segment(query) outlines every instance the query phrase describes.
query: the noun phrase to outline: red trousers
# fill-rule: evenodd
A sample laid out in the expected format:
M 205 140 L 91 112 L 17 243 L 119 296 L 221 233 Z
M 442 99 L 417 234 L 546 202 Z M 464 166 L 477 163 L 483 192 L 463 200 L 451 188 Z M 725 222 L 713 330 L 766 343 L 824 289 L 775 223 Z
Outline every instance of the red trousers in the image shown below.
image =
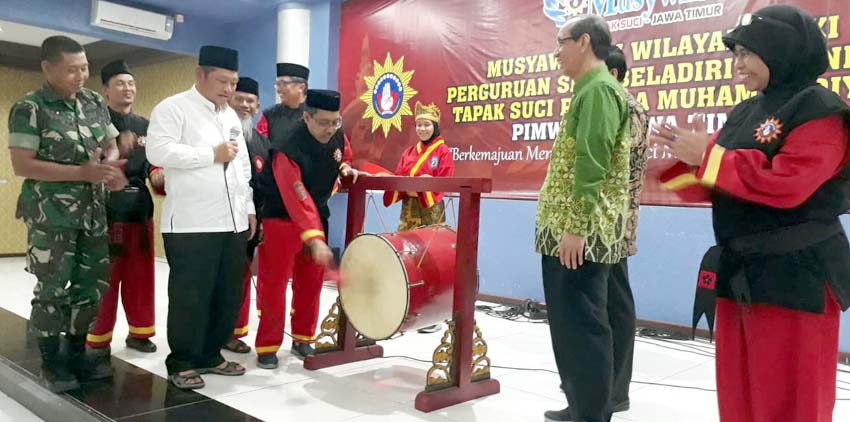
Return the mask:
M 259 325 L 255 345 L 257 354 L 267 354 L 276 353 L 282 344 L 286 310 L 286 290 L 288 279 L 292 278 L 293 299 L 290 314 L 292 335 L 298 342 L 313 342 L 317 324 L 321 290 L 323 281 L 324 267 L 314 263 L 309 255 L 302 251 L 303 245 L 298 227 L 292 221 L 280 219 L 263 219 L 264 239 L 258 248 L 258 291 L 257 305 L 260 312 Z
M 238 339 L 246 336 L 249 330 L 250 293 L 253 288 L 252 283 L 252 277 L 251 268 L 252 260 L 249 259 L 243 274 L 243 294 L 242 303 L 234 329 L 232 339 Z
M 717 343 L 716 352 L 718 403 L 721 422 L 831 422 L 836 396 L 836 367 L 838 359 L 838 341 L 840 308 L 831 291 L 827 288 L 824 313 L 820 314 L 792 310 L 772 305 L 754 304 L 749 308 L 728 299 L 718 299 L 716 307 Z
M 110 243 L 121 245 L 121 251 L 112 257 L 110 272 L 110 286 L 101 299 L 94 329 L 87 335 L 87 346 L 94 348 L 102 348 L 110 344 L 116 319 L 119 291 L 129 326 L 129 337 L 148 338 L 155 334 L 155 299 L 153 222 L 149 221 L 137 223 L 111 223 L 109 227 Z

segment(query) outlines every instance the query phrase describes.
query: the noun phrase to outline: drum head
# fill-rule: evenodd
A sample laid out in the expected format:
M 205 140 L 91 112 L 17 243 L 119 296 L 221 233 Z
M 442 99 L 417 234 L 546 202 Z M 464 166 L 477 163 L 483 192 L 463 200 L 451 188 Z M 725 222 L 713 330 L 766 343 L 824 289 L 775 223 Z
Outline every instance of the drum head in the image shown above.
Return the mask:
M 341 304 L 349 320 L 358 332 L 369 338 L 379 340 L 389 338 L 397 332 L 403 322 L 408 310 L 408 287 L 406 271 L 397 253 L 390 243 L 380 235 L 372 234 L 362 234 L 355 238 L 347 247 L 341 261 L 340 269 L 341 277 L 339 291 Z

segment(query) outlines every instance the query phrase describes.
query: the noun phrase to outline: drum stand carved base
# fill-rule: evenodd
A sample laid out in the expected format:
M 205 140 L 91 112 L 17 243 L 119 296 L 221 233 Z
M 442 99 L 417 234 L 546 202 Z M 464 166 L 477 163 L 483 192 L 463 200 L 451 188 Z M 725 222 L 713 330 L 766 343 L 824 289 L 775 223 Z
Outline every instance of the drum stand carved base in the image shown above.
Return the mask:
M 486 341 L 484 340 L 479 328 L 476 323 L 474 327 L 475 336 L 473 339 L 472 376 L 472 381 L 475 382 L 482 381 L 490 379 L 490 359 L 487 355 L 488 347 Z
M 315 349 L 317 354 L 339 350 L 338 335 L 340 330 L 339 323 L 339 313 L 341 308 L 339 298 L 338 298 L 331 307 L 327 315 L 322 321 L 320 325 L 320 332 L 315 341 Z
M 471 376 L 468 383 L 461 383 L 456 378 L 457 374 L 456 367 L 458 361 L 455 357 L 457 333 L 455 321 L 449 321 L 447 329 L 432 356 L 433 365 L 427 372 L 425 390 L 417 395 L 415 405 L 418 410 L 428 412 L 476 398 L 498 393 L 500 389 L 499 383 L 495 380 L 490 378 L 490 359 L 487 355 L 488 347 L 482 335 L 479 327 L 474 323 L 474 336 L 472 342 Z
M 341 306 L 339 298 L 337 299 L 320 325 L 320 333 L 315 341 L 316 355 L 306 357 L 304 361 L 304 368 L 310 370 L 316 370 L 347 363 L 382 357 L 384 349 L 373 340 L 360 336 L 349 323 Z
M 455 323 L 452 321 L 448 321 L 448 328 L 442 337 L 440 345 L 435 349 L 432 358 L 433 365 L 428 371 L 426 377 L 426 386 L 425 391 L 429 392 L 441 390 L 452 386 L 455 378 L 453 367 L 453 361 L 455 337 Z

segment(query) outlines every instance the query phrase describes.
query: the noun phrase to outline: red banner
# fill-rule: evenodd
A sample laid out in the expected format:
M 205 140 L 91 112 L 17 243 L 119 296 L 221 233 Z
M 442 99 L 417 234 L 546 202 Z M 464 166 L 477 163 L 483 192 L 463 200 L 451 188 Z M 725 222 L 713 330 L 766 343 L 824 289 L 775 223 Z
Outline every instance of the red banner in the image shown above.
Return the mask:
M 339 85 L 343 100 L 343 118 L 357 160 L 367 160 L 393 170 L 403 150 L 418 141 L 412 111 L 416 102 L 437 104 L 442 111 L 441 130 L 454 155 L 458 176 L 492 177 L 496 197 L 535 198 L 544 178 L 553 141 L 558 133 L 561 115 L 570 105 L 573 81 L 561 75 L 553 55 L 558 28 L 571 14 L 596 13 L 607 19 L 615 43 L 622 46 L 631 68 L 624 85 L 645 106 L 654 122 L 664 121 L 685 127 L 695 113 L 706 113 L 710 132 L 721 128 L 732 106 L 754 94 L 734 83 L 733 59 L 720 40 L 742 15 L 773 3 L 793 4 L 817 17 L 830 46 L 830 69 L 819 82 L 845 98 L 850 98 L 850 0 L 394 0 L 353 0 L 342 4 Z M 656 176 L 674 162 L 666 148 L 650 146 L 647 180 L 642 199 L 643 204 L 688 205 L 660 187 Z

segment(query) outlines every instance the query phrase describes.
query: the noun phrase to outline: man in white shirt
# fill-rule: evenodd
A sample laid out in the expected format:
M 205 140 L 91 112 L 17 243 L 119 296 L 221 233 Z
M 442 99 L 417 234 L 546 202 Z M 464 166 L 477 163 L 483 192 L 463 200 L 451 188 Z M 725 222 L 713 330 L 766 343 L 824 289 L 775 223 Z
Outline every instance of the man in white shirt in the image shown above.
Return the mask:
M 163 208 L 161 229 L 170 270 L 168 291 L 169 301 L 167 336 L 171 352 L 166 360 L 170 381 L 179 388 L 196 389 L 205 386 L 200 374 L 243 375 L 246 369 L 235 362 L 226 362 L 219 350 L 229 339 L 240 307 L 243 287 L 241 281 L 246 259 L 246 241 L 255 234 L 256 222 L 252 191 L 250 186 L 251 170 L 240 120 L 227 103 L 234 92 L 238 79 L 238 54 L 235 50 L 205 45 L 200 51 L 199 65 L 196 71 L 196 84 L 189 90 L 165 99 L 153 109 L 146 145 L 147 158 L 151 163 L 164 169 L 167 196 Z

